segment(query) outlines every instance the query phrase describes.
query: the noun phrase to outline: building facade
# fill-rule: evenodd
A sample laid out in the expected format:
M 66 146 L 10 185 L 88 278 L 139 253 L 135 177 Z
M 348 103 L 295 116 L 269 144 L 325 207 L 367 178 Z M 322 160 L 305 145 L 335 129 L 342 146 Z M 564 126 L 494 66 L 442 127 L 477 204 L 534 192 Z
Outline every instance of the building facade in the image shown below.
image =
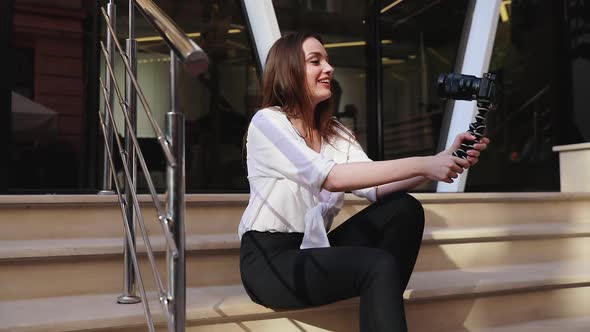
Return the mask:
M 208 72 L 199 76 L 181 73 L 181 103 L 186 116 L 186 192 L 248 192 L 242 149 L 243 137 L 249 121 L 260 103 L 259 80 L 267 47 L 279 35 L 303 29 L 321 34 L 335 70 L 336 117 L 356 132 L 360 142 L 374 160 L 433 154 L 445 147 L 458 128 L 466 128 L 473 115 L 473 102 L 444 102 L 437 94 L 437 76 L 444 72 L 460 72 L 479 76 L 486 71 L 496 74 L 500 88 L 497 110 L 488 116 L 488 134 L 493 142 L 480 161 L 456 187 L 441 188 L 432 183 L 419 191 L 559 191 L 558 156 L 551 151 L 552 146 L 590 141 L 590 115 L 585 99 L 590 73 L 589 36 L 590 6 L 585 1 L 500 0 L 460 0 L 374 1 L 308 0 L 222 1 L 156 0 L 157 4 L 206 51 L 211 61 Z M 0 108 L 4 157 L 0 190 L 5 193 L 93 193 L 101 189 L 102 144 L 97 112 L 104 111 L 98 77 L 107 75 L 99 47 L 107 32 L 100 9 L 109 1 L 71 0 L 10 0 L 0 3 L 0 40 L 4 46 L 3 77 Z M 135 32 L 138 44 L 138 79 L 161 127 L 170 103 L 167 77 L 170 58 L 166 47 L 137 12 Z M 163 185 L 164 159 L 143 110 L 138 110 L 138 137 L 156 185 Z M 128 1 L 110 1 L 117 5 L 117 34 L 123 43 L 127 36 Z M 117 57 L 116 76 L 124 83 L 123 65 Z M 120 128 L 124 128 L 121 115 L 115 117 Z M 139 175 L 138 186 L 144 185 Z

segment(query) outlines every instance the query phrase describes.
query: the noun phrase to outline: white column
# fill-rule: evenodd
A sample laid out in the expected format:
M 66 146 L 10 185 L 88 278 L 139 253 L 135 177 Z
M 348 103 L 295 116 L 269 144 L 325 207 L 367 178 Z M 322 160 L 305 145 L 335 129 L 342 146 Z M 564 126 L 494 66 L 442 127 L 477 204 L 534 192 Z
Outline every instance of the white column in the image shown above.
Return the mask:
M 501 4 L 501 0 L 473 0 L 475 3 L 471 19 L 471 23 L 463 56 L 463 62 L 460 67 L 460 73 L 470 75 L 474 75 L 479 77 L 488 70 L 495 37 Z M 477 113 L 476 106 L 474 101 L 455 101 L 452 111 L 450 124 L 445 145 L 445 149 L 451 146 L 456 136 L 460 133 L 467 131 L 469 125 L 474 119 L 475 114 Z M 450 184 L 439 182 L 437 185 L 437 192 L 464 192 L 468 171 L 466 171 Z
M 272 0 L 244 0 L 244 4 L 246 9 L 246 13 L 252 32 L 257 51 L 262 69 L 264 66 L 268 52 L 275 41 L 281 37 L 280 31 L 272 2 Z

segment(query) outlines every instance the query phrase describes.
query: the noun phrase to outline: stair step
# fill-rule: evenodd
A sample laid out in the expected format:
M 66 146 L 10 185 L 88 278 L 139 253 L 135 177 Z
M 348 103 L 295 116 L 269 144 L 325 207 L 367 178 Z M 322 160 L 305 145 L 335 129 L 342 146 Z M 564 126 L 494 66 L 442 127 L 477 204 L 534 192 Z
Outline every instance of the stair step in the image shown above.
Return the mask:
M 412 194 L 423 203 L 429 225 L 439 227 L 471 227 L 476 226 L 537 223 L 590 223 L 590 211 L 587 207 L 590 197 L 589 193 L 447 193 L 436 194 Z M 29 195 L 10 196 L 0 196 L 0 229 L 0 240 L 28 240 L 88 237 L 121 237 L 122 231 L 120 209 L 115 195 Z M 217 234 L 234 233 L 248 201 L 248 194 L 194 194 L 186 196 L 186 234 Z M 333 224 L 337 225 L 368 205 L 367 201 L 347 193 L 344 207 Z M 158 234 L 160 228 L 149 195 L 139 195 L 148 229 L 154 234 Z
M 443 271 L 417 272 L 413 276 L 407 291 L 403 294 L 409 304 L 408 313 L 411 325 L 427 324 L 427 322 L 415 322 L 416 308 L 422 305 L 431 306 L 435 303 L 440 302 L 439 310 L 459 310 L 460 307 L 450 308 L 444 301 L 470 301 L 473 307 L 479 298 L 508 296 L 538 293 L 574 289 L 583 299 L 587 299 L 590 283 L 590 262 L 555 262 L 553 263 L 517 265 L 501 267 Z M 70 331 L 88 329 L 122 328 L 143 325 L 142 305 L 115 305 L 116 294 L 88 295 L 0 302 L 0 331 Z M 240 284 L 223 286 L 191 288 L 187 289 L 187 320 L 190 325 L 202 325 L 232 323 L 246 321 L 281 318 L 296 312 L 309 312 L 317 316 L 317 311 L 347 310 L 358 305 L 358 299 L 346 300 L 326 306 L 293 311 L 275 311 L 252 303 Z M 556 311 L 568 312 L 565 303 L 559 304 L 547 301 L 535 301 L 534 305 L 545 304 Z M 581 303 L 570 303 L 569 306 L 576 306 L 585 311 L 589 308 Z M 152 312 L 159 312 L 159 305 L 151 304 Z M 162 317 L 156 313 L 157 321 L 161 322 Z M 422 309 L 421 320 L 427 317 Z M 423 328 L 416 331 L 428 331 Z
M 6 260 L 26 258 L 45 258 L 54 257 L 108 255 L 119 254 L 123 254 L 123 240 L 121 236 L 117 238 L 77 238 L 55 239 L 0 241 L 0 260 Z M 239 248 L 239 241 L 237 233 L 231 234 L 217 234 L 187 235 L 185 239 L 186 244 L 185 251 L 235 249 Z M 163 236 L 150 236 L 150 242 L 152 249 L 156 252 L 163 252 L 165 249 L 165 240 Z M 136 241 L 137 250 L 140 252 L 145 252 L 145 246 L 141 237 L 138 237 Z
M 18 300 L 39 297 L 51 297 L 84 294 L 95 294 L 116 292 L 121 289 L 123 274 L 122 238 L 88 238 L 80 239 L 0 241 L 0 285 L 12 285 L 12 287 L 0 287 L 0 301 L 11 299 Z M 587 230 L 586 224 L 562 224 L 532 225 L 502 225 L 487 228 L 453 229 L 427 228 L 424 242 L 415 268 L 416 272 L 491 267 L 513 264 L 545 263 L 559 260 L 576 261 L 589 261 L 587 254 L 590 249 L 590 243 L 584 235 Z M 191 287 L 228 285 L 239 282 L 239 241 L 236 233 L 222 234 L 188 235 L 186 239 L 187 285 Z M 150 238 L 161 276 L 165 278 L 164 238 L 160 236 Z M 153 286 L 153 280 L 144 250 L 143 241 L 138 239 L 137 243 L 140 253 L 139 257 L 145 284 Z M 50 288 L 43 282 L 48 279 L 56 280 Z
M 17 196 L 0 196 L 0 230 L 0 240 L 26 240 L 101 237 L 117 237 L 122 236 L 123 228 L 121 212 L 116 196 L 112 195 L 21 195 Z M 186 234 L 220 234 L 237 232 L 237 226 L 248 201 L 248 194 L 219 194 L 217 195 L 187 195 L 185 219 Z M 151 197 L 147 195 L 138 195 L 145 223 L 150 234 L 161 234 L 161 227 Z
M 445 297 L 497 293 L 523 291 L 538 289 L 546 287 L 567 287 L 590 286 L 590 262 L 582 261 L 571 261 L 565 262 L 560 261 L 549 263 L 509 265 L 455 270 L 417 272 L 413 274 L 409 284 L 408 289 L 404 295 L 406 299 L 415 299 L 424 300 Z
M 463 243 L 514 240 L 528 239 L 574 237 L 579 237 L 590 236 L 590 223 L 586 224 L 582 223 L 578 224 L 554 223 L 524 224 L 506 224 L 487 226 L 455 227 L 451 227 L 429 226 L 427 220 L 427 226 L 424 233 L 423 244 Z
M 446 243 L 424 243 L 421 248 L 414 271 L 423 271 L 457 269 L 497 266 L 512 264 L 527 264 L 544 263 L 561 260 L 589 260 L 590 244 L 589 237 L 562 237 L 558 236 L 553 238 L 543 236 L 538 238 L 532 237 L 505 240 L 497 237 L 494 241 Z
M 468 227 L 447 227 L 427 226 L 424 233 L 423 245 L 434 245 L 459 243 L 492 242 L 537 239 L 556 239 L 568 237 L 590 237 L 590 223 L 584 224 L 544 223 L 546 224 L 522 224 Z M 121 254 L 123 250 L 123 237 L 111 238 L 91 237 L 84 238 L 45 239 L 29 240 L 0 240 L 0 260 L 74 256 Z M 237 231 L 232 233 L 189 235 L 185 238 L 187 251 L 210 250 L 238 249 L 240 245 Z M 161 236 L 150 236 L 151 247 L 157 252 L 165 251 L 165 239 Z M 145 247 L 142 238 L 137 236 L 137 247 L 140 252 L 145 252 Z
M 470 332 L 549 332 L 588 332 L 590 325 L 590 317 L 576 317 L 574 318 L 541 320 L 509 325 L 486 328 L 481 328 L 469 329 Z

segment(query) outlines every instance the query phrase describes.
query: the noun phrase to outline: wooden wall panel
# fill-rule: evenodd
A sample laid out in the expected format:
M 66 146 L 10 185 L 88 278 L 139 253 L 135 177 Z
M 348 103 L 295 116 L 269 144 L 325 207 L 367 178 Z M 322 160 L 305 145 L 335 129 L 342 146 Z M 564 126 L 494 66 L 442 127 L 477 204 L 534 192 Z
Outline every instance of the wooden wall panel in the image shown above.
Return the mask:
M 81 0 L 17 0 L 17 5 L 26 6 L 38 6 L 41 4 L 44 6 L 52 8 L 58 8 L 77 9 L 81 9 L 83 1 Z
M 77 20 L 49 17 L 45 17 L 40 15 L 16 13 L 14 14 L 15 27 L 19 30 L 36 30 L 41 34 L 57 34 L 65 32 L 74 33 L 82 33 L 82 21 Z
M 85 102 L 83 59 L 83 23 L 88 13 L 83 9 L 83 0 L 17 0 L 14 18 L 15 34 L 32 44 L 35 53 L 34 68 L 35 101 L 58 112 L 59 118 L 58 140 L 72 146 L 76 151 L 80 151 L 81 143 Z
M 66 96 L 44 95 L 38 95 L 36 101 L 41 104 L 54 110 L 61 114 L 70 115 L 78 115 L 82 113 L 79 111 L 84 109 L 84 104 L 82 96 Z
M 77 58 L 82 59 L 83 55 L 82 41 L 78 39 L 71 39 L 49 38 L 41 38 L 36 40 L 36 51 L 38 55 L 59 56 Z
M 36 58 L 36 72 L 44 76 L 51 75 L 82 79 L 82 66 L 83 66 L 81 58 L 64 57 L 49 56 L 45 55 L 38 55 Z
M 82 120 L 82 116 L 75 116 L 60 114 L 59 119 L 58 127 L 59 129 L 60 135 L 77 135 L 81 134 Z
M 71 78 L 58 76 L 42 75 L 36 75 L 35 80 L 35 87 L 36 95 L 40 95 L 42 94 L 46 95 L 65 96 L 83 96 L 83 83 L 82 79 L 78 78 Z

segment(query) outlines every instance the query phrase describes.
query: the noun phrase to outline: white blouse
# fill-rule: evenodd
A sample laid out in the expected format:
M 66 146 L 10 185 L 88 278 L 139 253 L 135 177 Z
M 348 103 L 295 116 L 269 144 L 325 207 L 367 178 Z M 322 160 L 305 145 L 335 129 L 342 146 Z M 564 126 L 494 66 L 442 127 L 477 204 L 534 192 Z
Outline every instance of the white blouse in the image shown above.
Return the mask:
M 354 162 L 364 162 L 371 161 L 354 139 L 347 140 L 337 136 L 332 144 L 322 141 L 320 154 L 308 147 L 304 140 L 282 111 L 277 107 L 261 109 L 254 115 L 248 129 L 246 146 L 247 152 L 247 168 L 250 187 L 250 196 L 248 205 L 241 219 L 238 232 L 240 239 L 245 232 L 252 230 L 267 232 L 293 232 L 304 233 L 301 249 L 330 246 L 327 235 L 333 220 L 343 206 L 344 192 L 330 192 L 321 188 L 324 181 L 335 164 Z M 366 198 L 371 202 L 376 201 L 376 186 L 351 192 L 357 196 Z

